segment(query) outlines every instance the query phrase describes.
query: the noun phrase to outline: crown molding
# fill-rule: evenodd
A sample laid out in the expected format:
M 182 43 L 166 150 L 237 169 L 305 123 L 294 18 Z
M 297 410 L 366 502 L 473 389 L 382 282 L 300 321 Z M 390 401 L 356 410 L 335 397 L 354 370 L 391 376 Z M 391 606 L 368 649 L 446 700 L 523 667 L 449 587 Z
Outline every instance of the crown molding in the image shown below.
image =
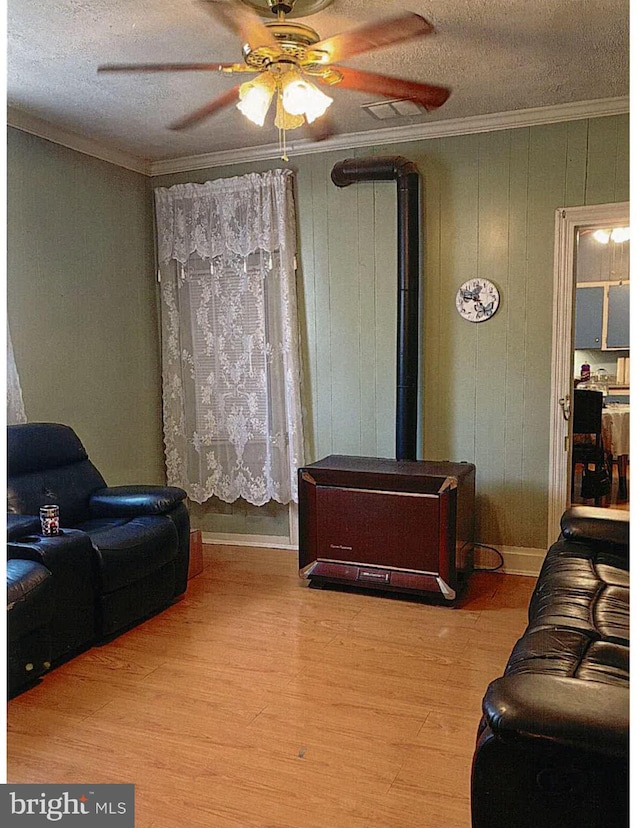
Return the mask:
M 290 156 L 294 156 L 399 143 L 533 126 L 566 121 L 623 114 L 629 114 L 629 97 L 625 96 L 563 104 L 401 126 L 335 136 L 321 143 L 305 140 L 291 142 L 286 148 Z M 136 157 L 56 126 L 9 106 L 6 114 L 8 125 L 97 158 L 152 177 L 156 176 L 237 164 L 280 159 L 280 147 L 274 144 L 154 161 Z
M 146 175 L 150 175 L 150 164 L 148 160 L 130 154 L 110 147 L 102 143 L 67 130 L 38 117 L 31 115 L 8 105 L 7 110 L 7 125 L 101 160 Z
M 565 121 L 624 114 L 629 113 L 629 98 L 625 96 L 489 114 L 396 127 L 384 128 L 365 132 L 334 136 L 321 143 L 304 140 L 287 144 L 287 153 L 292 156 L 391 144 L 541 125 Z M 214 153 L 170 159 L 150 163 L 150 175 L 155 176 L 248 162 L 279 159 L 281 151 L 277 143 L 258 147 L 242 148 Z

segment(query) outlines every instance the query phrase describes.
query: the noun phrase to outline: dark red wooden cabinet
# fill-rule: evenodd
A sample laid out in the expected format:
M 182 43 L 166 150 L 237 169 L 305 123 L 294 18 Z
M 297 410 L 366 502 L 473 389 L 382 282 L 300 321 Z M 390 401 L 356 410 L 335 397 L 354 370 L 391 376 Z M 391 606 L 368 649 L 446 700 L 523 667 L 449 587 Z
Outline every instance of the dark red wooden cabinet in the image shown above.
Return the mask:
M 475 477 L 475 465 L 466 463 L 402 460 L 332 455 L 298 470 L 299 494 L 299 561 L 301 577 L 309 578 L 312 586 L 335 583 L 417 594 L 439 593 L 452 602 L 458 593 L 460 584 L 473 566 Z

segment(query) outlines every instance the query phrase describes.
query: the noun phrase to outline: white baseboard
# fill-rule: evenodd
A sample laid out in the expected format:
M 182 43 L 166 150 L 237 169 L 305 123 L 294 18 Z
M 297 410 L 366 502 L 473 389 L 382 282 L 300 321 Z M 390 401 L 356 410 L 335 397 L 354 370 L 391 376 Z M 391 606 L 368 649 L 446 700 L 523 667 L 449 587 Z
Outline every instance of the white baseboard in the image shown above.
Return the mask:
M 494 547 L 501 553 L 504 559 L 504 565 L 498 571 L 507 574 L 523 575 L 537 577 L 546 553 L 545 549 L 525 547 L 501 546 Z M 223 533 L 212 533 L 202 532 L 203 543 L 250 547 L 281 549 L 292 551 L 297 551 L 297 544 L 290 544 L 288 537 Z M 489 549 L 478 547 L 475 554 L 475 566 L 482 568 L 491 568 L 498 563 L 496 554 Z
M 527 547 L 503 546 L 496 545 L 495 548 L 500 552 L 504 559 L 504 564 L 497 571 L 508 574 L 538 577 L 547 549 Z M 475 565 L 479 568 L 490 568 L 498 564 L 496 553 L 488 549 L 477 546 L 474 558 Z
M 228 533 L 206 532 L 202 532 L 202 537 L 203 543 L 208 544 L 228 545 L 244 547 L 251 547 L 281 549 L 297 551 L 298 547 L 297 544 L 291 544 L 288 536 L 255 535 Z

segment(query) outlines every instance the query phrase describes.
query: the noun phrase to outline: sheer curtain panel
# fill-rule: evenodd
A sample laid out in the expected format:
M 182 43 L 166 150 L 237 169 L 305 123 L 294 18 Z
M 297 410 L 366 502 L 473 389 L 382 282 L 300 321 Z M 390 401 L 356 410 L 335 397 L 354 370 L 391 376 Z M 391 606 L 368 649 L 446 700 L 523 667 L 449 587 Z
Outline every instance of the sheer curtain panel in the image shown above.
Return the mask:
M 7 425 L 27 422 L 19 377 L 15 360 L 10 331 L 7 323 L 7 342 L 6 346 L 7 350 L 6 380 L 7 388 Z
M 163 415 L 168 483 L 185 488 L 191 500 L 202 503 L 214 495 L 229 504 L 240 497 L 257 506 L 273 499 L 284 504 L 297 499 L 296 469 L 303 464 L 299 342 L 295 271 L 296 230 L 292 171 L 275 170 L 264 173 L 155 190 L 162 319 L 163 365 Z

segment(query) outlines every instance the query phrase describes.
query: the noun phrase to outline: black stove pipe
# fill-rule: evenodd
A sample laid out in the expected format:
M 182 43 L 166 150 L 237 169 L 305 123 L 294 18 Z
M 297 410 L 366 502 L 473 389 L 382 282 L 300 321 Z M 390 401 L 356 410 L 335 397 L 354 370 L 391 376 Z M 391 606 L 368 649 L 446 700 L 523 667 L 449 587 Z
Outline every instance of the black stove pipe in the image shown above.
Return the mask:
M 395 180 L 397 184 L 398 289 L 397 306 L 397 380 L 396 403 L 396 460 L 417 460 L 417 417 L 419 333 L 420 243 L 420 175 L 414 163 L 402 157 L 370 157 L 345 160 L 334 165 L 330 177 L 336 186 L 343 187 L 360 181 L 383 180 Z

